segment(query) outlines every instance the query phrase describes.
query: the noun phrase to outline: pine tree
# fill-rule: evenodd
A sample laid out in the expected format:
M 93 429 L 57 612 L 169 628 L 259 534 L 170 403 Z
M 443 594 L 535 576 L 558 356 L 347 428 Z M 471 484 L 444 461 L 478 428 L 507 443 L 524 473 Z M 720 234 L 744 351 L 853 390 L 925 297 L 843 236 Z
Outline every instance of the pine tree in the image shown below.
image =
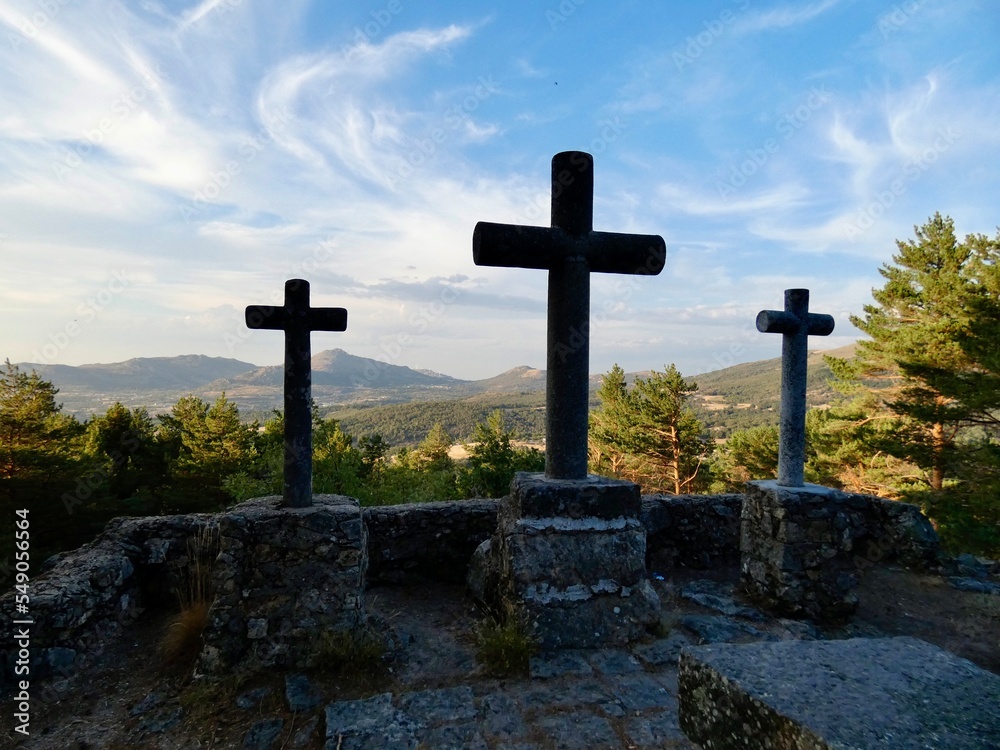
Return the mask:
M 156 426 L 144 407 L 137 407 L 130 410 L 119 402 L 115 402 L 102 416 L 92 418 L 87 424 L 87 439 L 86 452 L 97 462 L 99 471 L 107 476 L 109 494 L 118 501 L 131 498 L 142 488 L 152 491 L 159 489 L 168 480 L 163 445 L 156 438 Z
M 77 502 L 79 497 L 89 498 L 92 492 L 85 466 L 81 461 L 83 427 L 74 417 L 63 414 L 56 400 L 58 389 L 35 372 L 25 373 L 7 360 L 0 374 L 0 517 L 12 518 L 15 509 L 27 509 L 30 513 L 32 533 L 32 564 L 40 563 L 47 555 L 73 547 L 87 540 L 86 535 L 91 528 L 59 498 L 68 496 Z M 0 570 L 10 558 L 14 535 L 2 535 L 0 539 Z
M 876 303 L 864 306 L 864 316 L 851 316 L 851 322 L 871 339 L 858 341 L 854 360 L 827 359 L 845 394 L 861 395 L 872 418 L 892 420 L 892 431 L 881 434 L 882 443 L 874 447 L 921 467 L 926 473 L 925 481 L 931 489 L 940 490 L 945 483 L 961 429 L 968 424 L 971 414 L 968 403 L 938 387 L 934 374 L 969 371 L 971 362 L 960 342 L 971 324 L 969 301 L 971 291 L 966 270 L 973 252 L 969 244 L 956 241 L 952 219 L 935 214 L 923 227 L 915 227 L 916 240 L 898 241 L 892 264 L 885 264 L 878 270 L 887 283 L 872 293 Z
M 604 377 L 596 394 L 600 401 L 600 407 L 590 413 L 589 436 L 590 463 L 594 471 L 620 478 L 624 476 L 628 454 L 634 451 L 633 434 L 635 410 L 627 386 L 624 370 L 616 363 Z
M 773 479 L 777 473 L 778 457 L 779 431 L 777 426 L 763 425 L 732 432 L 722 447 L 715 452 L 712 463 L 712 473 L 722 485 L 712 487 L 723 491 L 743 491 L 746 482 L 752 480 Z
M 924 226 L 915 228 L 916 239 L 897 243 L 899 252 L 879 270 L 887 283 L 872 293 L 876 301 L 851 321 L 872 339 L 859 342 L 854 360 L 828 359 L 843 392 L 855 398 L 839 412 L 855 412 L 856 418 L 841 431 L 840 450 L 854 453 L 858 481 L 871 484 L 874 477 L 879 493 L 920 502 L 937 524 L 945 543 L 953 549 L 992 554 L 1000 552 L 1000 400 L 1000 243 L 1000 234 L 993 240 L 973 234 L 958 242 L 951 219 L 935 214 Z M 843 479 L 851 479 L 843 460 L 837 473 Z
M 469 497 L 501 497 L 507 494 L 514 472 L 515 455 L 512 443 L 513 433 L 507 429 L 502 411 L 498 409 L 492 412 L 485 421 L 477 424 L 473 433 L 471 444 L 466 445 L 469 455 L 467 472 L 462 476 L 461 487 Z
M 25 480 L 34 479 L 44 484 L 56 466 L 63 464 L 72 452 L 71 440 L 80 435 L 81 427 L 76 420 L 61 413 L 62 406 L 54 400 L 59 391 L 51 382 L 43 380 L 36 372 L 25 373 L 6 359 L 4 372 L 0 372 L 0 480 Z
M 648 378 L 637 378 L 631 391 L 627 387 L 624 371 L 617 365 L 606 375 L 598 392 L 602 405 L 591 414 L 590 439 L 591 463 L 595 471 L 608 473 L 643 484 L 645 489 L 672 492 L 676 494 L 696 491 L 707 485 L 707 476 L 701 474 L 701 467 L 708 452 L 708 447 L 702 436 L 702 426 L 688 404 L 689 398 L 697 389 L 697 385 L 684 379 L 672 363 L 661 373 L 653 371 Z
M 449 454 L 453 441 L 451 437 L 440 422 L 435 422 L 415 451 L 419 468 L 426 471 L 451 471 L 454 467 L 454 461 L 450 458 Z
M 224 393 L 210 407 L 196 396 L 185 396 L 178 400 L 170 414 L 160 416 L 161 426 L 160 434 L 174 486 L 174 507 L 178 503 L 208 508 L 213 502 L 220 503 L 227 499 L 223 489 L 224 480 L 244 470 L 257 457 L 259 425 L 255 422 L 246 425 L 241 422 L 236 404 L 228 400 Z
M 700 469 L 708 453 L 708 447 L 702 436 L 703 426 L 688 404 L 689 397 L 698 389 L 694 382 L 685 380 L 672 363 L 661 373 L 653 371 L 649 378 L 636 380 L 633 396 L 636 411 L 635 438 L 636 452 L 648 459 L 652 466 L 652 480 L 674 494 L 697 491 Z

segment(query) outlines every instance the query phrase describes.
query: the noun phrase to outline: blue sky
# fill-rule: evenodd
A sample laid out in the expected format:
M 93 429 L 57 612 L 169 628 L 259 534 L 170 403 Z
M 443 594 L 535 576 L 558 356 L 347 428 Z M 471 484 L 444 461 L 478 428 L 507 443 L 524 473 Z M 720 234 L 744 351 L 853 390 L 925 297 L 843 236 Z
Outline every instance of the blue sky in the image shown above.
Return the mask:
M 686 375 L 779 354 L 781 342 L 752 329 L 758 309 L 780 307 L 784 288 L 811 288 L 813 311 L 834 314 L 838 329 L 816 348 L 844 345 L 859 335 L 846 318 L 869 301 L 879 265 L 936 210 L 954 217 L 959 234 L 997 232 L 1000 189 L 1000 7 L 990 0 L 660 2 L 572 0 L 504 5 L 480 2 L 266 2 L 254 0 L 113 3 L 82 0 L 0 0 L 0 311 L 3 321 L 0 355 L 18 361 L 76 364 L 195 353 L 276 365 L 283 355 L 280 333 L 244 329 L 244 305 L 279 302 L 284 279 L 303 276 L 312 283 L 313 304 L 349 308 L 348 332 L 314 334 L 313 351 L 332 348 L 465 378 L 485 378 L 522 363 L 544 368 L 546 277 L 541 271 L 475 267 L 470 243 L 477 220 L 548 225 L 549 159 L 560 150 L 589 150 L 596 162 L 595 229 L 663 235 L 668 249 L 666 268 L 657 278 L 593 276 L 591 371 L 650 369 L 674 361 Z

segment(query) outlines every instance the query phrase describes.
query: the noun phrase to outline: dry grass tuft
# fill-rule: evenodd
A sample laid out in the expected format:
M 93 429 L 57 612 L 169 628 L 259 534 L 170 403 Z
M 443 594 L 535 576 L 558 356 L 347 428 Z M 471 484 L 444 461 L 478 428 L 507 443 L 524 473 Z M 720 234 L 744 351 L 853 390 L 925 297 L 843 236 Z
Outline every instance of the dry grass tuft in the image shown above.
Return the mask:
M 168 664 L 186 663 L 193 660 L 200 651 L 202 635 L 208 623 L 210 610 L 214 599 L 211 589 L 212 566 L 219 549 L 218 526 L 206 525 L 192 538 L 187 541 L 187 563 L 183 583 L 175 587 L 180 609 L 179 613 L 171 620 L 161 642 L 161 653 Z

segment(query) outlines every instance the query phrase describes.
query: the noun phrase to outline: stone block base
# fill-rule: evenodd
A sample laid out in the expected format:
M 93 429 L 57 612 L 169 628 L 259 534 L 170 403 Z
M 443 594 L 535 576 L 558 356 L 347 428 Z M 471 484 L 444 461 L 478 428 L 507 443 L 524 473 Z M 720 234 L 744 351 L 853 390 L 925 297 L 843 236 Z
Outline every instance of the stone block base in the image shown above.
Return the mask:
M 469 583 L 473 593 L 499 612 L 513 609 L 524 613 L 534 626 L 542 648 L 583 648 L 625 643 L 642 635 L 659 617 L 659 600 L 645 577 L 646 531 L 638 519 L 640 496 L 637 484 L 593 476 L 583 480 L 554 480 L 539 474 L 519 473 L 513 482 L 511 495 L 500 503 L 497 533 L 477 550 L 470 567 Z
M 901 637 L 885 639 L 853 639 L 837 641 L 785 641 L 739 645 L 727 644 L 688 648 L 681 651 L 678 684 L 680 726 L 691 741 L 705 750 L 837 750 L 852 748 L 963 750 L 1000 747 L 1000 677 L 916 638 Z
M 353 632 L 365 625 L 364 585 L 368 559 L 367 534 L 356 499 L 330 495 L 316 495 L 310 508 L 280 508 L 280 496 L 251 499 L 218 518 L 219 553 L 213 567 L 212 583 L 215 596 L 200 658 L 200 670 L 208 674 L 225 671 L 250 654 L 260 666 L 308 666 L 326 634 Z
M 860 575 L 852 554 L 856 544 L 868 534 L 866 518 L 869 498 L 814 485 L 797 488 L 783 487 L 772 481 L 748 483 L 741 521 L 741 582 L 751 599 L 759 606 L 775 614 L 832 623 L 845 621 L 857 608 L 857 597 L 852 591 L 860 581 Z

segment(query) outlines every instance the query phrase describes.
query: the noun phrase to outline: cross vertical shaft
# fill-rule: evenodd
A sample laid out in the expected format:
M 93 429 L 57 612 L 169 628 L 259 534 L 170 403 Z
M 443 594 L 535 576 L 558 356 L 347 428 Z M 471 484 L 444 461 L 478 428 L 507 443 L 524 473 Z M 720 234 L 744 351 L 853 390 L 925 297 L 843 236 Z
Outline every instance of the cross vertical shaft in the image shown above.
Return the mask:
M 761 310 L 756 319 L 756 326 L 759 332 L 782 333 L 781 402 L 779 448 L 778 485 L 792 487 L 804 487 L 805 446 L 806 442 L 805 425 L 808 359 L 808 335 L 828 335 L 835 329 L 833 316 L 809 313 L 809 289 L 790 289 L 785 291 L 784 311 Z
M 312 484 L 311 355 L 311 333 L 308 323 L 309 299 L 309 282 L 295 283 L 291 281 L 285 285 L 285 307 L 287 316 L 285 332 L 284 391 L 284 473 L 283 488 L 285 504 L 294 507 L 305 507 L 311 504 Z
M 587 476 L 589 357 L 590 269 L 583 253 L 567 255 L 549 267 L 547 310 L 546 443 L 546 474 L 551 477 L 581 479 Z M 574 152 L 557 154 L 552 161 L 552 186 L 561 185 L 563 190 L 553 189 L 551 199 L 551 226 L 562 230 L 573 240 L 587 236 L 593 230 L 593 162 L 591 158 L 582 171 L 570 161 L 579 155 Z M 565 174 L 573 175 L 570 182 Z

